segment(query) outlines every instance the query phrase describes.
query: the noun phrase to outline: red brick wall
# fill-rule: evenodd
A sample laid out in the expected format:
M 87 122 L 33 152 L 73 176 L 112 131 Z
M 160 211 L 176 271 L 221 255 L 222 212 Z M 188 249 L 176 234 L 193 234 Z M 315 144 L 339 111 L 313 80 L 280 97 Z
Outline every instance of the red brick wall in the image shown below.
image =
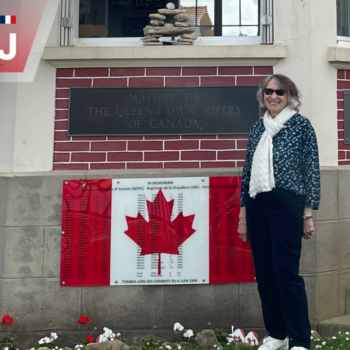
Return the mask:
M 343 89 L 350 89 L 350 70 L 338 70 L 337 75 L 338 78 L 337 83 L 337 106 L 338 140 L 338 165 L 350 165 L 350 145 L 344 144 L 344 108 Z
M 247 135 L 161 136 L 133 136 L 71 137 L 67 136 L 69 87 L 136 87 L 213 86 L 257 85 L 267 75 L 272 73 L 272 67 L 231 67 L 182 67 L 160 68 L 77 68 L 57 69 L 54 159 L 53 170 L 59 170 L 80 169 L 78 170 L 107 169 L 173 168 L 201 168 L 224 167 L 239 167 L 243 165 L 247 140 Z

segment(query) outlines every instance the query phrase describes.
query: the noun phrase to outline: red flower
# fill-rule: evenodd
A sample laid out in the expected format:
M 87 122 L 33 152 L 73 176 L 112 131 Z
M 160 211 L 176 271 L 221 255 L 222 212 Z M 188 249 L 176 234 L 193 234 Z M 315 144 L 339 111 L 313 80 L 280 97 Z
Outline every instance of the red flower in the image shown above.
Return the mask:
M 89 334 L 86 338 L 88 342 L 88 343 L 92 343 L 94 340 L 92 336 L 90 335 Z
M 90 323 L 91 321 L 89 317 L 87 316 L 80 316 L 80 317 L 77 322 L 80 324 Z
M 6 323 L 8 324 L 16 322 L 13 320 L 15 319 L 12 319 L 8 314 L 4 316 L 3 317 L 0 324 L 2 326 Z

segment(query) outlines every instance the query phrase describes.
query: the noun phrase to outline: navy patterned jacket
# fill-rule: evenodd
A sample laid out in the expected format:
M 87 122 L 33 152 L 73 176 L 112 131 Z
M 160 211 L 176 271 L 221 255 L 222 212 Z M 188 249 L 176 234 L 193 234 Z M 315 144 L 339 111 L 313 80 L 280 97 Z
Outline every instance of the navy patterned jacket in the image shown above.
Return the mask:
M 295 114 L 286 123 L 279 133 L 273 137 L 273 162 L 275 182 L 275 186 L 284 189 L 290 190 L 299 195 L 305 195 L 305 207 L 319 208 L 320 196 L 320 174 L 318 150 L 316 135 L 310 121 L 306 118 L 299 114 Z M 250 130 L 244 168 L 242 173 L 241 196 L 241 207 L 245 205 L 245 199 L 248 194 L 252 162 L 255 150 L 265 129 L 261 119 L 253 124 Z

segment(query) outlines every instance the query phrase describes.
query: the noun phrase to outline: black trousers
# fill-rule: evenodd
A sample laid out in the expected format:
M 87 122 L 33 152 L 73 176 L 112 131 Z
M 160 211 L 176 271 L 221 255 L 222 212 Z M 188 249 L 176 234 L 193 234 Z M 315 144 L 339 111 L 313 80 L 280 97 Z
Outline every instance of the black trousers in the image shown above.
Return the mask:
M 303 224 L 304 196 L 297 195 L 290 191 L 279 188 L 275 188 L 270 192 L 259 193 L 254 199 L 248 196 L 246 200 L 247 226 L 256 272 L 256 278 L 261 301 L 265 327 L 269 335 L 277 339 L 284 339 L 289 335 L 289 347 L 300 346 L 310 349 L 310 334 L 311 330 L 308 315 L 308 305 L 304 281 L 299 274 L 299 263 L 301 252 L 301 243 L 303 232 Z

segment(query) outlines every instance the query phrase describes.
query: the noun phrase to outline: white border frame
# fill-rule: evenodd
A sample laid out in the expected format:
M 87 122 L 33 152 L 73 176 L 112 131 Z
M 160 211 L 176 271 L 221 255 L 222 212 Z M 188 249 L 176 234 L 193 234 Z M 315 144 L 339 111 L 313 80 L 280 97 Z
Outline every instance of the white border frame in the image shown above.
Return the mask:
M 343 46 L 350 47 L 350 35 L 349 37 L 347 36 L 337 36 L 337 41 L 338 45 Z

